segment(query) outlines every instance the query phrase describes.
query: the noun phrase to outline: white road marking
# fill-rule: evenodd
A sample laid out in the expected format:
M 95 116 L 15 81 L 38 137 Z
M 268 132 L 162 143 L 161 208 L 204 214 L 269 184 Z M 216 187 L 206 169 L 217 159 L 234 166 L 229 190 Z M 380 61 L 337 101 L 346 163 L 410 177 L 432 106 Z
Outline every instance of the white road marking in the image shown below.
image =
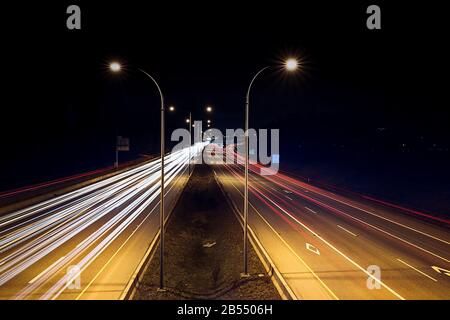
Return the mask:
M 319 282 L 332 296 L 334 299 L 339 300 L 339 299 L 336 295 L 322 280 L 311 268 L 296 252 L 287 242 L 280 234 L 262 215 L 253 205 L 249 200 L 249 205 L 258 215 L 269 227 L 274 233 L 286 246 L 297 258 L 309 271 Z M 235 183 L 231 183 L 231 184 L 241 197 L 243 198 L 243 195 L 240 191 L 234 184 Z M 243 218 L 242 214 L 238 211 L 241 217 Z
M 332 206 L 318 200 L 311 198 L 317 205 L 330 209 L 330 208 L 337 211 L 342 214 L 371 227 L 390 236 L 399 240 L 427 253 L 447 262 L 450 262 L 450 260 L 420 246 L 410 242 L 404 239 L 382 229 L 365 221 L 343 211 L 335 208 Z M 275 205 L 290 216 L 292 216 L 284 210 L 280 208 L 276 203 Z M 404 226 L 405 227 L 416 231 L 420 233 L 426 234 L 420 231 Z M 375 215 L 367 211 L 360 209 L 370 214 Z M 447 241 L 435 238 L 443 242 Z M 268 200 L 274 203 L 269 197 Z M 336 199 L 336 201 L 340 202 L 345 203 Z M 389 219 L 381 217 L 386 220 L 390 220 Z M 400 225 L 402 225 L 398 223 L 392 222 Z M 433 236 L 427 235 L 429 236 L 434 238 Z M 359 208 L 352 206 L 357 209 Z M 294 219 L 296 218 L 291 217 Z
M 317 213 L 317 212 L 313 210 L 308 207 L 305 206 L 305 210 L 306 209 L 309 211 L 313 213 Z
M 29 284 L 33 284 L 36 281 L 44 274 L 53 267 L 57 264 L 66 257 L 64 256 L 63 256 L 43 271 L 30 281 L 29 280 Z
M 318 249 L 314 246 L 308 243 L 306 243 L 306 246 L 307 250 L 308 250 L 318 255 L 320 255 L 320 253 L 319 249 Z
M 430 279 L 436 282 L 437 282 L 437 280 L 428 275 L 412 266 L 398 258 L 397 259 L 398 261 L 404 264 L 414 270 Z
M 356 209 L 362 211 L 371 215 L 392 223 L 403 227 L 434 239 L 447 244 L 450 244 L 450 242 L 439 238 L 437 237 L 422 231 L 416 229 L 393 220 L 374 213 L 354 205 L 342 200 L 338 199 L 334 197 L 331 197 L 325 194 L 317 193 L 320 195 L 322 195 L 328 198 Z
M 290 194 L 292 193 L 292 192 L 288 190 L 284 190 L 283 188 L 283 192 Z
M 292 201 L 294 200 L 288 196 L 285 195 L 286 198 Z
M 314 231 L 301 222 L 295 217 L 281 207 L 276 203 L 269 198 L 266 199 L 272 203 L 286 214 L 297 223 L 299 224 L 312 233 L 336 252 L 346 259 L 364 273 L 384 287 L 394 295 L 401 300 L 406 300 L 402 296 L 383 282 L 377 278 L 375 277 L 353 260 L 339 250 Z
M 432 266 L 432 269 L 439 273 L 443 273 L 448 276 L 450 276 L 450 270 L 449 270 L 435 266 Z
M 356 237 L 358 236 L 345 228 L 339 225 L 336 226 L 338 227 L 350 234 Z

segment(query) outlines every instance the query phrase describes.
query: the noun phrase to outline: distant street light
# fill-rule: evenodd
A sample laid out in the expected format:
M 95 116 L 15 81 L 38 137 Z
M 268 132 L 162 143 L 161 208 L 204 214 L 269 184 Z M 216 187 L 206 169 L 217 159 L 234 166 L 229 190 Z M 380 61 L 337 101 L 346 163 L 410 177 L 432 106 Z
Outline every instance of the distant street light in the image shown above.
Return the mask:
M 248 207 L 249 203 L 248 198 L 248 178 L 249 156 L 249 107 L 250 93 L 253 83 L 258 76 L 263 72 L 272 66 L 266 66 L 258 71 L 254 76 L 251 81 L 248 88 L 246 96 L 245 113 L 245 137 L 244 141 L 245 155 L 245 177 L 244 200 L 244 271 L 243 276 L 248 276 L 248 211 Z M 294 71 L 298 68 L 298 61 L 293 58 L 285 60 L 284 67 L 286 70 L 291 72 Z
M 165 223 L 164 202 L 164 180 L 165 176 L 164 167 L 165 141 L 165 117 L 164 98 L 161 90 L 159 85 L 155 79 L 148 73 L 141 69 L 137 69 L 151 79 L 156 86 L 158 90 L 160 97 L 160 104 L 161 102 L 160 111 L 160 147 L 161 167 L 160 206 L 160 281 L 159 288 L 162 289 L 164 288 L 164 228 Z M 118 73 L 121 69 L 121 65 L 117 62 L 112 62 L 110 65 L 110 71 Z M 168 108 L 171 111 L 175 111 L 173 106 Z
M 112 62 L 110 65 L 110 70 L 114 72 L 119 72 L 121 69 L 121 65 L 117 62 Z
M 174 110 L 175 112 L 175 107 L 173 106 L 169 106 L 169 111 L 173 112 Z
M 187 124 L 192 124 L 190 125 L 189 126 L 190 146 L 188 147 L 190 148 L 189 153 L 189 174 L 192 172 L 191 167 L 191 153 L 192 137 L 191 133 L 192 133 L 191 129 L 195 127 L 195 125 L 196 124 L 192 123 L 192 115 L 190 111 L 189 113 L 189 118 L 188 118 L 185 120 Z M 206 112 L 212 112 L 212 108 L 211 106 L 207 106 L 206 108 Z M 210 127 L 211 120 L 207 120 L 208 125 L 206 126 Z M 200 132 L 203 134 L 203 131 Z M 195 144 L 195 141 L 194 142 Z M 195 165 L 195 162 L 194 163 Z

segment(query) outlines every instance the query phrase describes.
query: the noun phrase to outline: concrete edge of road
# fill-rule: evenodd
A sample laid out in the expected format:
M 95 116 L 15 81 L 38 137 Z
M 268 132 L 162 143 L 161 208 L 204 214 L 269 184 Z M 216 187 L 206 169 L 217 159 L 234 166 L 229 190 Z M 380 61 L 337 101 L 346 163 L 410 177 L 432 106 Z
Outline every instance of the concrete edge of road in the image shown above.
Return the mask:
M 153 258 L 159 243 L 160 235 L 160 230 L 158 230 L 151 243 L 129 280 L 119 299 L 120 300 L 132 300 L 136 293 L 138 288 L 149 265 Z M 165 227 L 167 227 L 168 221 L 185 188 L 193 172 L 191 172 L 182 189 L 177 196 L 171 207 L 165 220 Z
M 262 245 L 252 228 L 248 225 L 249 231 L 249 239 L 251 244 L 264 267 L 266 271 L 270 276 L 272 282 L 283 300 L 298 300 L 298 299 L 286 281 L 283 276 L 274 263 L 267 252 Z M 242 228 L 244 227 L 242 218 L 238 209 L 229 196 L 218 179 L 214 171 L 214 177 L 220 189 L 224 195 L 227 201 L 235 215 Z
M 135 164 L 121 168 L 105 174 L 102 174 L 96 177 L 92 178 L 64 187 L 35 196 L 31 196 L 30 198 L 22 200 L 0 207 L 0 216 L 4 214 L 25 208 L 61 195 L 87 186 L 92 184 L 109 178 L 115 175 L 122 173 L 126 171 L 137 167 L 154 160 L 154 158 L 150 158 Z

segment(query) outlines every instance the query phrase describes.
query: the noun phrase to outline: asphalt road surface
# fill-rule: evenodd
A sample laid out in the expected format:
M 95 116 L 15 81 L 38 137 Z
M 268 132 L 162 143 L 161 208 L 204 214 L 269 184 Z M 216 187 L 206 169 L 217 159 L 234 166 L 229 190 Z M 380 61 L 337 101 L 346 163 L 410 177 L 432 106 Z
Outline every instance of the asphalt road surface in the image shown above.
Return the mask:
M 101 181 L 21 210 L 0 216 L 0 299 L 119 299 L 132 275 L 159 230 L 160 164 L 160 158 Z M 188 178 L 188 170 L 189 148 L 166 156 L 165 164 L 166 178 L 166 211 L 174 205 Z
M 249 224 L 256 234 L 298 299 L 450 299 L 450 229 L 448 220 L 427 218 L 422 215 L 381 204 L 361 197 L 327 191 L 298 180 L 287 174 L 260 175 L 262 167 L 258 165 L 250 165 Z M 216 176 L 239 212 L 243 213 L 243 165 L 235 164 L 214 165 Z M 231 155 L 240 158 L 231 150 Z

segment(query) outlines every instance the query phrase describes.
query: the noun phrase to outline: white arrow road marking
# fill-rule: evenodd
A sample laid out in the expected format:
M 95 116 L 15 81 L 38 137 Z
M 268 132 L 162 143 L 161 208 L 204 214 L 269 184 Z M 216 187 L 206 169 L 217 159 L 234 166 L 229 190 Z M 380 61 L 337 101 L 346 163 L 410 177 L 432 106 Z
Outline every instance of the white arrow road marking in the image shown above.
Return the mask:
M 414 270 L 430 279 L 436 282 L 437 282 L 437 280 L 428 275 L 412 266 L 405 262 L 400 259 L 397 258 L 398 261 L 404 264 Z
M 317 248 L 312 245 L 308 243 L 306 243 L 306 247 L 309 251 L 313 251 L 311 252 L 318 254 L 316 255 L 320 255 L 320 252 Z
M 435 266 L 431 266 L 433 270 L 434 270 L 439 273 L 443 273 L 448 276 L 450 276 L 450 270 L 449 270 Z

